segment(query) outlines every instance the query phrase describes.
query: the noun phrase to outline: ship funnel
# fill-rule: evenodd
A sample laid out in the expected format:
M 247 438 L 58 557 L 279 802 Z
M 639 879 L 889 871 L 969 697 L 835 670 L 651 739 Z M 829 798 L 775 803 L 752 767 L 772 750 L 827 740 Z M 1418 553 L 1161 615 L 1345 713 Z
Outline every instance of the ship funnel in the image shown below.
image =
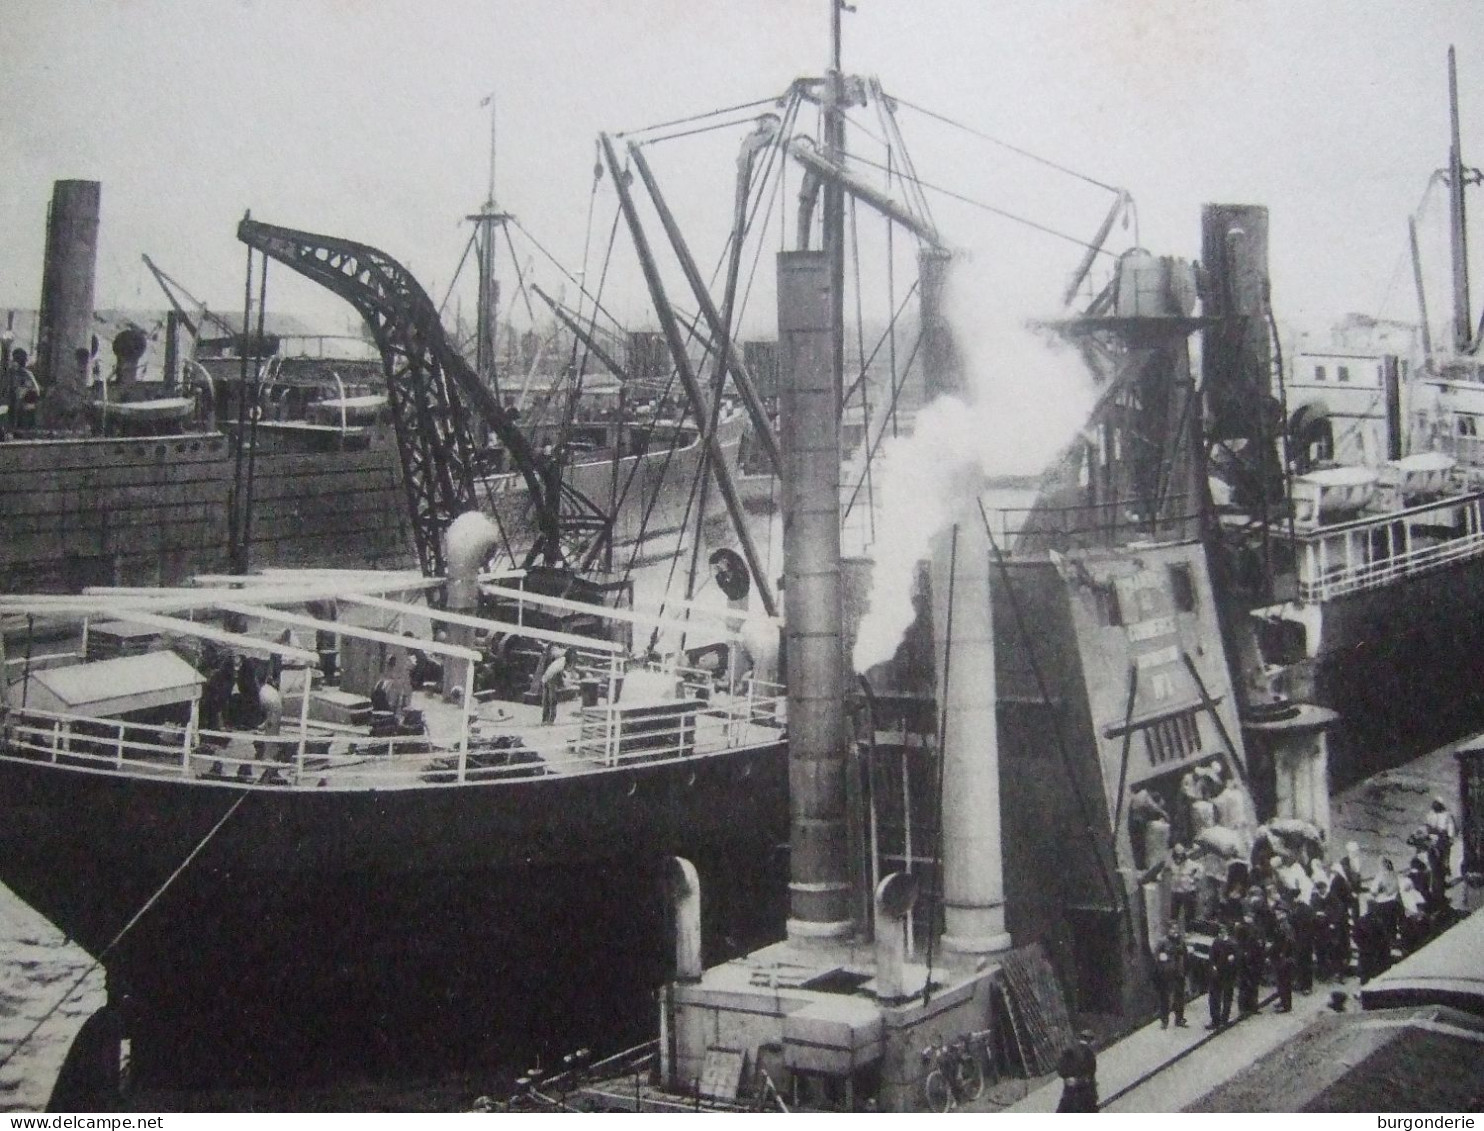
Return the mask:
M 36 353 L 37 375 L 47 393 L 42 408 L 46 427 L 70 428 L 79 424 L 86 390 L 86 358 L 90 356 L 101 190 L 99 181 L 63 180 L 55 182 L 49 210 Z
M 839 478 L 840 466 L 838 394 L 833 377 L 829 256 L 824 251 L 781 252 L 778 261 L 778 322 L 780 342 L 780 419 L 783 461 L 785 585 L 791 833 L 789 939 L 792 943 L 849 938 L 856 930 L 848 814 L 841 587 Z

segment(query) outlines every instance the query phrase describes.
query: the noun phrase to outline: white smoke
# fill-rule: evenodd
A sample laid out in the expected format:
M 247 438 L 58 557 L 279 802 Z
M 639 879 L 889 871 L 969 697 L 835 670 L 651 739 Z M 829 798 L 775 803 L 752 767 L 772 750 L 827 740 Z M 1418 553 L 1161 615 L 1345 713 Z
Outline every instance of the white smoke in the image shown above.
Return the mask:
M 1041 472 L 1084 425 L 1095 398 L 1094 381 L 1074 349 L 1031 326 L 1034 319 L 1006 305 L 1005 296 L 1015 293 L 1005 280 L 971 262 L 957 262 L 945 292 L 945 308 L 964 367 L 965 397 L 940 397 L 919 412 L 912 435 L 893 438 L 884 444 L 876 490 L 880 503 L 867 612 L 860 626 L 852 659 L 858 673 L 891 658 L 914 617 L 912 596 L 918 562 L 927 557 L 932 537 L 955 520 L 981 522 L 975 502 L 987 476 L 1030 475 Z M 1046 321 L 1059 315 L 1048 311 L 1038 316 Z

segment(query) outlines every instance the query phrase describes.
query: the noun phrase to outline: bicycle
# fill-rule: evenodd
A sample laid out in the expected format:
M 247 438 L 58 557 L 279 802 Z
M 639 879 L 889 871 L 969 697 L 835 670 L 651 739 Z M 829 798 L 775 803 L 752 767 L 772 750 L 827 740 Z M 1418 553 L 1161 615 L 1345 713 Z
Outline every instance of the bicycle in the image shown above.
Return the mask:
M 985 1084 L 982 1049 L 987 1032 L 961 1036 L 946 1044 L 940 1036 L 922 1053 L 923 1061 L 932 1063 L 922 1083 L 922 1095 L 928 1109 L 940 1113 L 948 1112 L 960 1105 L 979 1099 L 984 1094 Z

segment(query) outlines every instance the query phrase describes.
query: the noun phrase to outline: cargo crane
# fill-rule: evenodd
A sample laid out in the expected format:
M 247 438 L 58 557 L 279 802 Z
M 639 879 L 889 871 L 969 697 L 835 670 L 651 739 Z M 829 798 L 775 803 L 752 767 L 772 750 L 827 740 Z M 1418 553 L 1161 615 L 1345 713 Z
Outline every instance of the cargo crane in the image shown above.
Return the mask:
M 537 453 L 514 419 L 447 339 L 434 303 L 405 267 L 383 252 L 362 243 L 257 222 L 247 216 L 239 225 L 238 238 L 251 248 L 286 265 L 348 301 L 363 317 L 382 357 L 413 532 L 421 567 L 428 576 L 444 572 L 443 532 L 458 513 L 479 508 L 479 482 L 472 420 L 481 420 L 509 453 L 510 465 L 521 474 L 528 490 L 538 534 L 525 555 L 523 565 L 590 565 L 611 535 L 613 517 L 563 480 L 558 462 Z

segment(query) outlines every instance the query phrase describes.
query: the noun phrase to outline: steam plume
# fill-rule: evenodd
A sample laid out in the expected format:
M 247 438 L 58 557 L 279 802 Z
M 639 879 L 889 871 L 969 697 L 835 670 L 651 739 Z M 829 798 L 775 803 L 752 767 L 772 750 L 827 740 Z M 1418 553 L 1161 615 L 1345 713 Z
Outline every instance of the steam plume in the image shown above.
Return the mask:
M 868 609 L 860 627 L 852 659 L 859 673 L 891 658 L 913 618 L 912 594 L 917 563 L 928 556 L 932 536 L 956 519 L 980 521 L 974 500 L 984 490 L 986 476 L 1038 474 L 1084 424 L 1095 398 L 1092 378 L 1073 350 L 1030 328 L 1027 316 L 987 303 L 979 296 L 1004 296 L 1014 291 L 970 262 L 956 264 L 945 295 L 946 309 L 964 365 L 965 395 L 940 397 L 919 412 L 913 434 L 892 439 L 884 446 L 877 490 L 880 500 Z

